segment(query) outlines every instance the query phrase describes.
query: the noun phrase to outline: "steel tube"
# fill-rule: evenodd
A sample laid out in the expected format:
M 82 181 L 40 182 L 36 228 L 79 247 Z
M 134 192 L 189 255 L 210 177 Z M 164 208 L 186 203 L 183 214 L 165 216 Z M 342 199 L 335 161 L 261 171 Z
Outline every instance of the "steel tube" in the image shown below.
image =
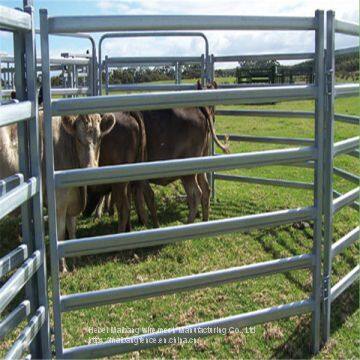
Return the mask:
M 348 172 L 342 169 L 335 167 L 334 167 L 333 171 L 335 172 L 333 173 L 353 183 L 358 184 L 360 183 L 360 177 L 351 173 Z
M 0 322 L 0 342 L 23 321 L 26 317 L 30 315 L 30 303 L 28 300 L 24 300 L 26 301 L 21 302 L 15 309 Z
M 345 276 L 336 284 L 331 288 L 331 302 L 332 302 L 339 296 L 351 285 L 359 278 L 360 274 L 360 265 L 358 265 Z
M 333 201 L 333 211 L 334 215 L 336 213 L 344 207 L 351 204 L 356 201 L 359 197 L 360 191 L 360 187 L 358 187 L 340 196 Z
M 0 314 L 19 292 L 27 282 L 36 272 L 41 264 L 41 255 L 39 251 L 35 251 L 23 264 L 7 281 L 0 289 Z
M 266 101 L 288 101 L 306 99 L 313 99 L 315 95 L 315 87 L 312 85 L 295 85 L 291 86 L 269 87 L 259 88 L 224 89 L 208 91 L 189 91 L 161 93 L 150 93 L 118 95 L 103 97 L 99 96 L 75 99 L 60 99 L 52 102 L 52 115 L 61 115 L 79 113 L 87 113 L 138 110 L 165 109 L 175 107 L 194 107 L 211 105 L 251 103 L 258 103 Z
M 338 33 L 355 36 L 359 36 L 359 24 L 350 22 L 347 22 L 339 20 L 335 20 L 335 32 Z
M 335 121 L 337 121 L 352 124 L 356 125 L 360 125 L 360 117 L 358 116 L 354 116 L 339 114 L 335 114 L 334 117 Z
M 227 155 L 202 157 L 172 160 L 138 163 L 122 165 L 108 166 L 97 168 L 89 168 L 75 169 L 55 172 L 55 183 L 57 187 L 67 187 L 104 184 L 119 182 L 126 182 L 130 181 L 179 176 L 212 171 L 219 171 L 235 169 L 245 167 L 254 167 L 273 165 L 277 165 L 285 162 L 294 161 L 303 161 L 315 159 L 315 151 L 313 147 L 304 147 L 302 148 L 296 148 L 245 153 Z
M 23 244 L 22 244 L 12 251 L 1 258 L 0 259 L 0 278 L 7 274 L 9 272 L 13 270 L 17 267 L 24 262 L 24 261 L 28 256 L 28 249 L 27 245 Z
M 159 56 L 154 57 L 148 56 L 150 57 L 107 57 L 106 63 L 111 66 L 113 64 L 133 64 L 131 63 L 140 64 L 152 64 L 163 63 L 176 65 L 174 64 L 178 63 L 201 63 L 201 56 L 177 56 L 157 57 Z
M 305 145 L 310 146 L 314 145 L 314 140 L 309 138 L 302 138 L 304 139 L 299 138 L 277 137 L 267 137 L 247 135 L 233 135 L 231 134 L 226 136 L 224 135 L 218 135 L 219 140 L 225 140 L 228 136 L 228 140 L 238 142 L 247 142 L 264 143 L 277 144 L 298 145 Z
M 235 175 L 219 174 L 215 174 L 215 180 L 235 181 L 247 183 L 251 183 L 263 185 L 278 186 L 282 187 L 295 188 L 306 189 L 311 190 L 314 188 L 314 184 L 312 183 L 299 182 L 283 180 L 275 179 L 270 179 L 254 177 L 243 176 Z
M 250 60 L 297 60 L 314 59 L 315 53 L 287 53 L 255 54 L 234 55 L 218 56 L 214 55 L 214 62 L 236 62 Z
M 23 174 L 18 173 L 9 177 L 0 180 L 0 198 L 4 195 L 12 190 L 17 186 L 23 183 L 24 182 L 24 178 Z
M 110 31 L 129 31 L 133 30 L 137 31 L 182 30 L 286 30 L 315 30 L 315 22 L 313 17 L 292 17 L 242 16 L 211 16 L 195 15 L 191 16 L 173 15 L 168 16 L 160 15 L 149 15 L 133 16 L 75 16 L 49 17 L 49 33 L 103 32 Z
M 9 192 L 0 198 L 0 220 L 18 207 L 23 204 L 32 197 L 39 191 L 38 187 L 38 183 L 36 178 L 32 177 L 27 181 L 20 185 L 19 185 Z
M 299 221 L 313 220 L 315 210 L 311 207 L 305 208 L 291 209 L 227 219 L 217 220 L 201 223 L 192 224 L 155 229 L 144 230 L 136 232 L 118 234 L 62 241 L 58 243 L 59 257 L 79 256 L 98 253 L 103 253 L 145 247 L 156 246 L 199 237 L 214 236 L 220 234 L 277 226 L 294 222 Z
M 275 274 L 281 272 L 311 268 L 313 264 L 313 256 L 306 254 L 249 265 L 199 274 L 170 279 L 139 284 L 110 289 L 67 295 L 61 297 L 61 311 L 66 312 L 88 307 L 100 306 L 125 302 L 159 296 L 172 294 L 177 292 L 194 290 L 206 287 L 217 286 L 231 282 L 243 281 L 261 276 L 266 276 Z
M 334 157 L 335 156 L 337 156 L 341 154 L 347 153 L 358 148 L 359 146 L 360 141 L 360 137 L 358 136 L 356 137 L 350 138 L 342 141 L 336 142 L 333 146 Z
M 339 84 L 335 85 L 335 97 L 340 97 L 357 96 L 359 95 L 360 85 L 358 84 Z
M 350 204 L 349 205 L 349 206 L 357 211 L 359 211 L 360 210 L 360 206 L 359 202 L 355 202 L 357 201 L 354 202 Z M 333 192 L 333 196 L 334 198 L 338 198 L 342 196 L 343 194 L 334 189 Z
M 13 124 L 22 121 L 26 120 L 30 118 L 33 112 L 32 107 L 32 102 L 28 101 L 21 102 L 7 105 L 1 105 L 0 120 L 0 126 L 4 126 Z
M 64 354 L 64 359 L 83 358 L 96 358 L 134 351 L 139 351 L 148 348 L 156 347 L 165 344 L 171 343 L 170 339 L 175 339 L 180 336 L 182 339 L 203 337 L 215 332 L 219 328 L 228 330 L 232 328 L 242 328 L 248 326 L 253 326 L 259 324 L 305 313 L 312 311 L 314 305 L 312 300 L 305 300 L 284 305 L 276 306 L 242 314 L 182 327 L 177 328 L 164 331 L 135 336 L 130 338 L 125 338 L 117 344 L 109 343 L 85 345 L 74 348 L 65 349 Z M 205 329 L 210 331 L 201 331 Z
M 29 347 L 33 340 L 40 330 L 46 318 L 46 314 L 45 307 L 40 306 L 34 315 L 30 320 L 28 324 L 21 333 L 6 355 L 4 360 L 9 360 L 22 358 L 22 356 Z
M 114 91 L 174 91 L 193 90 L 196 88 L 195 84 L 113 84 L 115 85 L 110 85 L 106 87 L 109 92 Z
M 360 231 L 360 227 L 358 226 L 344 236 L 339 240 L 336 243 L 332 244 L 331 251 L 331 255 L 332 259 L 346 248 L 350 246 L 358 240 L 359 240 Z
M 89 88 L 87 87 L 83 87 L 81 88 L 52 88 L 51 91 L 51 95 L 63 95 L 67 96 L 74 95 L 84 95 L 89 94 Z
M 261 276 L 265 276 L 275 274 L 281 272 L 297 270 L 309 268 L 313 265 L 313 256 L 308 254 L 296 256 L 238 267 L 182 277 L 145 283 L 104 290 L 75 294 L 67 295 L 61 297 L 61 306 L 62 312 L 73 311 L 82 308 L 100 306 L 159 296 L 171 294 L 184 291 L 188 291 L 206 287 L 217 286 L 231 282 L 243 281 Z
M 314 118 L 315 115 L 314 112 L 294 111 L 271 110 L 216 110 L 216 115 L 227 116 L 246 116 L 246 117 L 250 116 L 265 117 L 288 118 Z
M 26 13 L 22 11 L 3 6 L 0 6 L 0 29 L 8 30 L 13 31 L 26 31 L 31 30 L 31 17 Z

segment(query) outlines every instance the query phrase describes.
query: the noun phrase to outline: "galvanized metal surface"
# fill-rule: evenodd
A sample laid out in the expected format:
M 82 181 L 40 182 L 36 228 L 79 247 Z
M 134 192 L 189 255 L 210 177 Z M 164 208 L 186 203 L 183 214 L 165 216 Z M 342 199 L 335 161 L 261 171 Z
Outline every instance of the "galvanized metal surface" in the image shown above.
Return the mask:
M 4 29 L 14 31 L 22 31 L 31 29 L 31 18 L 28 14 L 18 10 L 3 6 L 0 6 L 0 29 Z
M 358 226 L 348 233 L 335 243 L 331 245 L 331 257 L 333 258 L 340 253 L 346 248 L 352 245 L 355 241 L 359 240 L 360 231 L 360 227 Z
M 346 275 L 337 283 L 331 288 L 330 299 L 332 303 L 338 296 L 339 296 L 351 285 L 359 278 L 360 274 L 360 265 L 358 265 Z
M 27 245 L 24 244 L 20 245 L 15 249 L 6 255 L 1 258 L 0 259 L 0 278 L 7 274 L 9 272 L 13 270 L 17 267 L 24 262 L 24 261 L 28 256 L 28 250 Z

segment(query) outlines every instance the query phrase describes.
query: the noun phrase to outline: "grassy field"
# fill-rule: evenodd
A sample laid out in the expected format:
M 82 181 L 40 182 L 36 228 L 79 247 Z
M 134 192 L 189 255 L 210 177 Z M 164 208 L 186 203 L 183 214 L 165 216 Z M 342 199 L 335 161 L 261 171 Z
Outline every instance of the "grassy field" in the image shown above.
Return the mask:
M 61 277 L 62 295 L 175 277 L 248 264 L 311 252 L 313 231 L 311 224 L 295 224 L 271 229 L 190 240 L 171 245 L 82 258 L 69 263 L 71 271 Z M 300 270 L 222 286 L 150 299 L 71 312 L 63 315 L 64 345 L 68 347 L 89 343 L 96 336 L 105 341 L 111 337 L 120 337 L 132 335 L 124 332 L 119 334 L 93 334 L 94 329 L 115 327 L 124 329 L 165 328 L 194 323 L 237 314 L 308 298 L 311 293 L 311 272 Z M 266 358 L 311 358 L 310 347 L 310 314 L 245 329 L 228 335 L 218 335 L 200 340 L 193 344 L 182 344 L 127 354 L 123 358 L 196 358 L 200 359 L 223 358 L 261 359 Z M 282 209 L 311 205 L 313 200 L 312 191 L 217 181 L 216 186 L 216 201 L 212 202 L 211 219 L 219 219 Z M 333 303 L 331 339 L 315 358 L 324 359 L 351 359 L 360 358 L 359 343 L 360 330 L 359 289 L 357 282 Z M 242 117 L 236 118 L 218 116 L 216 120 L 217 133 L 274 136 L 312 137 L 314 125 L 311 119 L 283 119 Z M 161 226 L 181 225 L 187 219 L 187 207 L 181 196 L 184 192 L 178 183 L 165 188 L 155 188 Z M 235 171 L 230 173 L 313 182 L 313 171 L 309 169 L 279 166 Z M 80 218 L 77 237 L 112 233 L 116 231 L 116 219 L 106 216 L 99 220 Z M 335 258 L 332 281 L 336 282 L 358 263 L 358 249 L 354 246 Z M 352 208 L 346 208 L 336 215 L 334 221 L 334 240 L 338 239 L 357 225 L 359 216 Z M 1 237 L 0 250 L 2 254 L 14 247 L 18 241 L 16 220 L 6 220 L 1 223 L 0 231 Z M 238 108 L 313 110 L 313 104 L 310 100 L 272 105 L 254 106 L 243 106 Z M 336 111 L 345 114 L 360 114 L 360 103 L 354 97 L 336 101 Z M 231 153 L 286 147 L 251 143 L 231 143 Z M 336 141 L 358 134 L 355 126 L 336 123 Z M 359 174 L 359 163 L 346 155 L 336 159 L 335 165 Z M 335 176 L 335 188 L 340 191 L 350 190 L 354 186 Z M 132 224 L 135 230 L 142 229 L 133 211 Z M 10 344 L 8 340 L 0 347 L 2 351 Z

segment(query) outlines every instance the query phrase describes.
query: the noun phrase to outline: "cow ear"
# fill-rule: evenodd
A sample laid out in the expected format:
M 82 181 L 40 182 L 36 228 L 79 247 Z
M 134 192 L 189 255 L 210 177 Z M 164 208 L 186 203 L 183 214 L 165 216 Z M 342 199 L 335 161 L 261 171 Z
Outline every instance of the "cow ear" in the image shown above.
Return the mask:
M 202 90 L 202 86 L 200 80 L 198 80 L 197 83 L 197 90 Z
M 76 117 L 74 116 L 66 115 L 61 118 L 61 122 L 66 132 L 72 136 L 75 136 L 76 132 L 76 128 L 75 123 Z
M 104 114 L 101 116 L 101 120 L 100 127 L 102 135 L 105 135 L 109 133 L 113 128 L 115 124 L 115 115 L 111 113 L 106 113 L 108 114 Z

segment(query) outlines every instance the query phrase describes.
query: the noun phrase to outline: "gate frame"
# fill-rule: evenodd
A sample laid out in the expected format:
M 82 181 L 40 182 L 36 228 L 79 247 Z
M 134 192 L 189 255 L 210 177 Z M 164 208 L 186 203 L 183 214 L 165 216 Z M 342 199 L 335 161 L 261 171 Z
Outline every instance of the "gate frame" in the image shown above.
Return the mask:
M 106 74 L 106 89 L 108 89 L 108 83 L 107 68 L 106 61 L 103 65 L 102 56 L 102 44 L 106 39 L 111 38 L 125 38 L 152 37 L 199 37 L 204 40 L 205 46 L 204 58 L 201 62 L 202 72 L 204 72 L 201 77 L 203 82 L 205 81 L 209 81 L 209 63 L 210 59 L 209 54 L 209 43 L 208 39 L 204 33 L 200 32 L 193 32 L 155 31 L 148 31 L 146 32 L 126 32 L 106 33 L 101 36 L 99 40 L 98 51 L 99 70 L 98 71 L 99 85 L 98 94 L 101 95 L 102 93 L 102 72 L 105 64 Z M 180 69 L 177 61 L 174 66 L 178 68 L 176 72 L 176 84 L 180 82 L 178 78 Z M 144 61 L 146 61 L 146 57 L 140 58 Z M 158 58 L 161 60 L 161 57 Z
M 31 357 L 47 359 L 51 357 L 47 291 L 46 262 L 44 238 L 41 165 L 40 160 L 40 137 L 38 113 L 36 74 L 36 57 L 34 11 L 32 0 L 23 0 L 23 10 L 0 7 L 5 15 L 0 18 L 1 26 L 13 33 L 14 43 L 15 87 L 19 103 L 1 105 L 0 126 L 18 124 L 19 169 L 20 173 L 1 181 L 1 219 L 15 209 L 21 206 L 22 229 L 22 244 L 0 260 L 0 272 L 1 276 L 21 265 L 0 289 L 0 311 L 4 310 L 9 303 L 25 285 L 25 300 L 0 322 L 0 331 L 2 337 L 14 329 L 27 317 L 28 322 L 10 348 L 5 359 L 21 358 L 28 349 Z

